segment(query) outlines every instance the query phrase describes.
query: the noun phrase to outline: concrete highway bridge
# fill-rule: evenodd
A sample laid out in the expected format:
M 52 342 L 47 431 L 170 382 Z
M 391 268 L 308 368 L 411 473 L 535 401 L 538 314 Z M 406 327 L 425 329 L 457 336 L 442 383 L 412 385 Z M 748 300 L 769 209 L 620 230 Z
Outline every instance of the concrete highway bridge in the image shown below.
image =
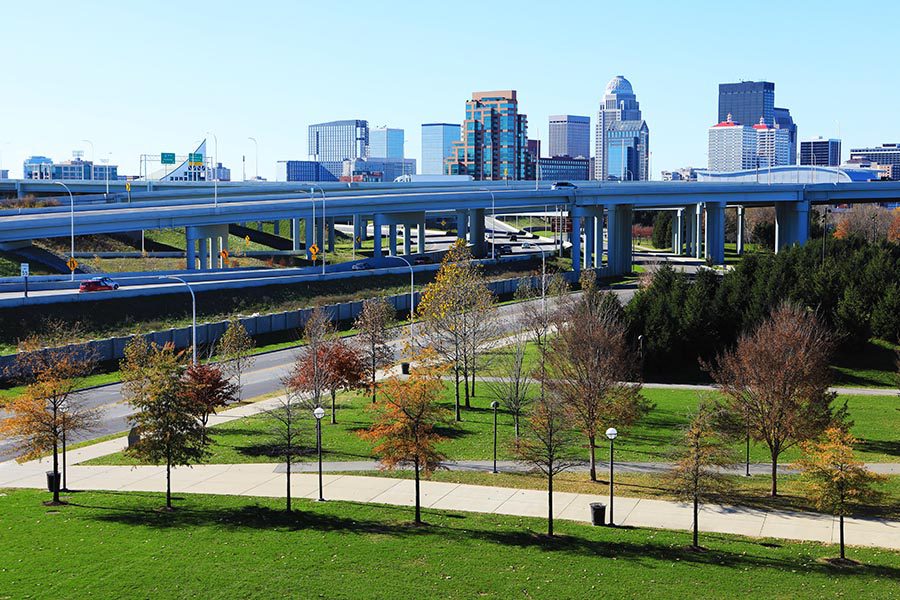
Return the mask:
M 424 246 L 425 221 L 437 215 L 455 220 L 457 235 L 470 243 L 476 256 L 485 256 L 485 216 L 554 211 L 569 218 L 572 226 L 571 245 L 574 269 L 600 268 L 604 275 L 615 276 L 631 271 L 631 225 L 634 210 L 666 210 L 675 212 L 672 243 L 675 253 L 724 263 L 725 210 L 736 210 L 738 218 L 738 252 L 743 246 L 743 212 L 746 207 L 774 206 L 776 214 L 776 250 L 804 242 L 808 239 L 810 206 L 873 202 L 896 202 L 900 197 L 900 182 L 862 182 L 823 184 L 675 182 L 587 182 L 556 188 L 549 183 L 513 182 L 395 183 L 371 184 L 303 183 L 250 183 L 175 185 L 148 191 L 111 189 L 111 194 L 96 193 L 96 185 L 77 190 L 84 193 L 70 203 L 67 193 L 56 207 L 0 209 L 0 246 L 9 248 L 41 238 L 122 232 L 185 227 L 188 269 L 213 269 L 220 250 L 227 247 L 228 224 L 262 221 L 288 221 L 295 250 L 301 251 L 300 220 L 306 220 L 305 247 L 333 245 L 334 222 L 352 223 L 355 238 L 363 239 L 372 230 L 375 256 L 410 254 L 413 236 Z M 398 226 L 418 235 L 404 235 L 404 252 L 398 252 Z M 57 193 L 66 191 L 52 182 L 39 182 Z

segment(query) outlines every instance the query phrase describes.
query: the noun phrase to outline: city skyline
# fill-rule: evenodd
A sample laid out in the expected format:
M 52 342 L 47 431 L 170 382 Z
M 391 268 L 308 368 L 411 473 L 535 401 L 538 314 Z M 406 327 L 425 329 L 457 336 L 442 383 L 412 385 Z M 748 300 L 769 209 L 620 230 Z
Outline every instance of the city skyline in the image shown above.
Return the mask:
M 478 89 L 516 89 L 532 124 L 529 135 L 548 143 L 547 119 L 554 114 L 596 115 L 605 82 L 618 73 L 625 75 L 639 91 L 643 113 L 653 132 L 652 172 L 706 163 L 706 129 L 715 121 L 718 84 L 744 80 L 766 80 L 777 84 L 779 106 L 788 106 L 802 128 L 802 136 L 842 137 L 844 149 L 875 146 L 900 139 L 900 124 L 870 119 L 869 113 L 889 114 L 897 83 L 855 57 L 851 49 L 863 41 L 876 52 L 888 50 L 890 12 L 900 17 L 900 8 L 887 5 L 877 21 L 834 7 L 817 7 L 816 13 L 796 7 L 764 2 L 760 13 L 775 12 L 792 27 L 792 33 L 752 51 L 753 28 L 724 31 L 708 27 L 697 14 L 717 14 L 721 8 L 710 2 L 692 2 L 690 9 L 653 18 L 654 3 L 643 3 L 642 35 L 651 42 L 597 65 L 584 34 L 600 9 L 583 2 L 573 7 L 585 17 L 571 25 L 574 49 L 541 51 L 527 61 L 509 63 L 501 74 L 488 65 L 471 64 L 465 69 L 424 68 L 441 64 L 439 41 L 460 7 L 427 7 L 398 19 L 361 3 L 349 3 L 333 14 L 319 5 L 274 4 L 250 14 L 239 3 L 218 2 L 215 23 L 200 18 L 174 21 L 166 17 L 178 4 L 164 0 L 153 7 L 57 7 L 60 18 L 39 23 L 45 33 L 39 43 L 25 35 L 37 23 L 25 5 L 4 6 L 4 20 L 13 25 L 0 45 L 9 81 L 16 81 L 16 92 L 0 99 L 4 118 L 0 138 L 0 166 L 18 177 L 25 157 L 40 154 L 61 162 L 82 149 L 87 160 L 110 156 L 122 174 L 138 174 L 141 153 L 185 152 L 210 133 L 217 134 L 221 161 L 239 175 L 243 156 L 249 173 L 255 172 L 255 148 L 249 137 L 259 140 L 259 174 L 273 180 L 276 161 L 306 156 L 308 124 L 358 117 L 406 130 L 407 157 L 421 158 L 419 128 L 423 122 L 459 122 L 459 105 Z M 302 37 L 289 35 L 297 21 L 341 22 L 346 33 L 367 35 L 375 24 L 388 34 L 389 48 L 411 53 L 400 78 L 355 66 L 350 49 L 328 46 L 329 27 L 312 28 Z M 543 37 L 543 11 L 527 6 L 502 30 L 478 21 L 454 43 L 482 42 L 496 52 L 517 36 Z M 49 64 L 69 52 L 104 58 L 105 86 L 76 72 L 44 73 L 29 67 L 36 63 Z M 802 40 L 840 22 L 827 68 L 812 70 Z M 285 78 L 281 56 L 317 54 L 321 61 L 312 77 Z M 869 85 L 866 112 L 841 101 L 848 72 Z M 199 64 L 215 64 L 217 68 L 177 71 L 166 58 L 190 55 Z M 108 32 L 129 30 L 128 40 L 111 51 Z M 629 33 L 603 30 L 610 46 L 625 42 Z M 640 7 L 609 8 L 611 19 Z M 246 35 L 247 42 L 233 47 L 224 40 Z M 397 14 L 406 14 L 415 4 L 399 2 Z M 397 97 L 416 97 L 423 102 L 397 104 Z M 12 60 L 25 50 L 30 61 Z M 352 12 L 355 18 L 344 21 L 341 12 Z M 256 30 L 271 32 L 265 37 L 251 33 Z M 683 43 L 662 44 L 674 37 Z

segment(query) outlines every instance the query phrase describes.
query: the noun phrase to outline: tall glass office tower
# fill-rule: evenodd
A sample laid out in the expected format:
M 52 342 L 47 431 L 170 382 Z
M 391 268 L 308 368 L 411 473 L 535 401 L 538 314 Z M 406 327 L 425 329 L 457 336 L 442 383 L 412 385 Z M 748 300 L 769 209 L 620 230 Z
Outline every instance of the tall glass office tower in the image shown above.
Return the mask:
M 472 99 L 466 102 L 466 116 L 462 129 L 460 140 L 453 142 L 451 155 L 446 164 L 448 175 L 470 175 L 476 180 L 522 180 L 526 178 L 527 155 L 527 116 L 518 112 L 516 90 L 474 92 Z
M 765 124 L 787 130 L 789 138 L 789 164 L 796 164 L 797 152 L 797 128 L 788 109 L 776 107 L 774 103 L 775 98 L 774 83 L 762 81 L 746 81 L 737 83 L 724 83 L 719 85 L 718 112 L 718 122 L 726 122 L 730 114 L 733 121 L 747 125 L 759 123 L 761 118 Z
M 322 161 L 342 161 L 346 159 L 364 158 L 367 156 L 369 140 L 369 131 L 368 122 L 364 120 L 343 120 L 337 121 L 308 125 L 308 154 L 313 160 Z
M 560 157 L 564 156 L 590 158 L 590 118 L 586 116 L 564 115 L 549 116 L 549 156 L 554 157 Z
M 594 178 L 600 180 L 626 178 L 624 179 L 644 180 L 649 179 L 649 128 L 642 119 L 640 107 L 630 82 L 620 75 L 610 80 L 607 85 L 598 115 L 595 140 Z M 616 154 L 616 164 L 610 167 L 610 150 Z M 611 136 L 610 132 L 615 128 L 615 134 Z M 623 147 L 632 149 L 623 151 Z M 634 156 L 629 157 L 628 151 Z
M 460 140 L 461 128 L 459 124 L 439 123 L 428 123 L 422 125 L 422 155 L 421 170 L 422 174 L 445 174 L 444 166 L 446 159 L 451 156 L 453 142 Z
M 383 128 L 374 128 L 369 130 L 369 137 L 368 156 L 375 158 L 404 158 L 404 129 L 381 127 Z

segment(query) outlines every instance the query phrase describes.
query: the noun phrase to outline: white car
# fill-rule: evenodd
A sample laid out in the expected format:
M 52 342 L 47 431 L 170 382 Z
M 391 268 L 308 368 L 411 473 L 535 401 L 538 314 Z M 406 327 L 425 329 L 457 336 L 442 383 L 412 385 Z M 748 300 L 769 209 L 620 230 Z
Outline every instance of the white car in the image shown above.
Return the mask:
M 533 243 L 529 242 L 523 242 L 521 246 L 524 249 L 537 249 L 537 245 Z

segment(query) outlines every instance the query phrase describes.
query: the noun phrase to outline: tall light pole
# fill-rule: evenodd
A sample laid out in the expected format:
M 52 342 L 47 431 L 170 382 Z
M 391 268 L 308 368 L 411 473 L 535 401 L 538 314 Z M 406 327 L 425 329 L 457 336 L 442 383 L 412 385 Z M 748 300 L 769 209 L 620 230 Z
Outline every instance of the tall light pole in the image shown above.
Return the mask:
M 325 410 L 321 406 L 317 406 L 313 411 L 313 415 L 316 420 L 316 435 L 317 443 L 318 465 L 318 484 L 319 494 L 318 501 L 325 501 L 323 494 L 322 456 L 322 445 L 321 422 L 325 414 Z
M 248 139 L 254 142 L 255 148 L 255 158 L 254 162 L 255 170 L 255 181 L 259 181 L 258 168 L 258 144 L 257 140 L 253 137 L 248 137 Z
M 190 284 L 185 280 L 180 277 L 172 275 L 166 275 L 164 276 L 159 276 L 159 280 L 169 279 L 178 281 L 185 285 L 190 293 L 192 304 L 192 362 L 195 367 L 198 363 L 197 348 L 196 323 L 196 301 L 194 292 Z
M 410 343 L 410 349 L 412 350 L 414 339 L 414 302 L 415 298 L 414 281 L 414 272 L 412 264 L 405 258 L 401 256 L 392 257 L 401 260 L 406 264 L 410 272 Z
M 491 214 L 492 221 L 491 244 L 491 259 L 495 261 L 495 245 L 496 229 L 495 206 L 495 197 L 493 191 L 487 188 L 480 188 L 484 191 L 488 191 L 491 196 L 492 202 L 492 216 Z
M 609 492 L 610 496 L 609 509 L 609 525 L 614 526 L 613 513 L 614 487 L 614 441 L 616 438 L 618 433 L 616 429 L 611 427 L 606 430 L 605 434 L 610 441 L 610 473 Z
M 83 139 L 85 140 L 81 140 L 81 141 L 90 145 L 91 149 L 91 162 L 93 165 L 95 153 L 94 152 L 94 145 L 92 141 L 91 140 Z
M 107 197 L 109 194 L 109 169 L 110 157 L 111 153 L 107 153 L 107 157 L 101 159 L 105 166 L 105 173 L 106 193 Z
M 74 197 L 67 185 L 60 181 L 54 181 L 53 183 L 61 186 L 68 192 L 70 199 L 70 260 L 74 260 L 75 245 L 74 230 Z M 74 281 L 74 268 L 70 268 L 70 281 Z
M 322 195 L 322 230 L 323 234 L 322 239 L 322 274 L 324 275 L 326 271 L 326 252 L 327 246 L 325 236 L 326 223 L 325 216 L 325 201 L 326 197 L 323 187 L 314 184 L 310 189 L 311 198 L 313 202 L 313 225 L 315 231 L 315 203 L 314 192 L 317 187 Z M 315 242 L 315 232 L 314 230 L 314 244 Z
M 217 140 L 217 136 L 213 133 L 207 131 L 207 136 L 212 135 L 214 139 L 214 148 L 215 154 L 212 162 L 214 171 L 214 206 L 217 207 L 217 192 L 218 172 L 217 168 L 216 163 L 218 157 Z

